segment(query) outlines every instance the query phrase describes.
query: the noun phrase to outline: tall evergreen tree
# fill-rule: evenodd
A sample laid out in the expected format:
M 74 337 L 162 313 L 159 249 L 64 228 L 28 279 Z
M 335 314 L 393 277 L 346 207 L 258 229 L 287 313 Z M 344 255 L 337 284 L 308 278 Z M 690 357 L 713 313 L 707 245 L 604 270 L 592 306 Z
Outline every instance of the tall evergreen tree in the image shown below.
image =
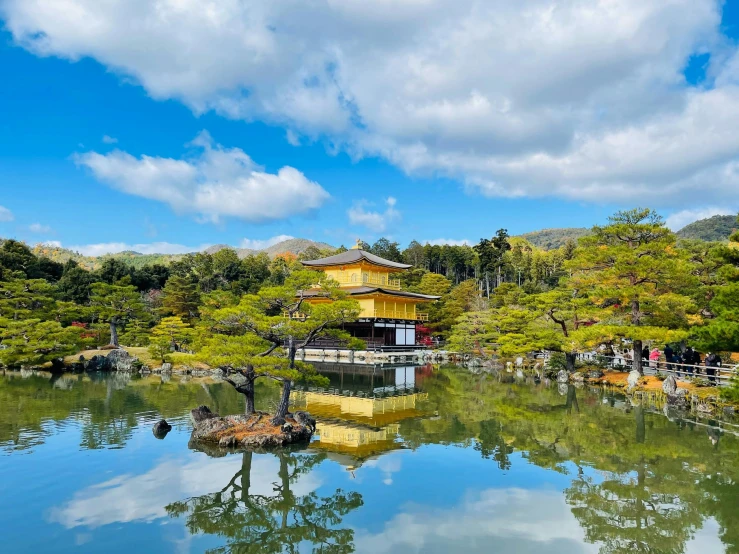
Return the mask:
M 669 330 L 684 329 L 701 319 L 696 314 L 697 308 L 690 297 L 680 293 L 693 283 L 695 278 L 688 257 L 676 247 L 674 234 L 667 229 L 659 215 L 647 208 L 619 212 L 609 218 L 609 225 L 593 227 L 593 235 L 580 239 L 581 248 L 566 265 L 572 273 L 570 287 L 588 296 L 593 304 L 600 308 L 600 323 L 583 330 L 581 336 L 595 342 L 619 336 L 632 341 L 634 368 L 643 373 L 641 352 L 643 341 L 650 340 L 664 342 L 682 336 Z
M 90 308 L 97 319 L 108 322 L 110 329 L 110 341 L 109 346 L 119 348 L 118 331 L 119 327 L 135 319 L 143 319 L 147 318 L 145 306 L 140 294 L 135 287 L 129 284 L 124 280 L 122 284 L 96 283 L 92 286 L 90 304 Z

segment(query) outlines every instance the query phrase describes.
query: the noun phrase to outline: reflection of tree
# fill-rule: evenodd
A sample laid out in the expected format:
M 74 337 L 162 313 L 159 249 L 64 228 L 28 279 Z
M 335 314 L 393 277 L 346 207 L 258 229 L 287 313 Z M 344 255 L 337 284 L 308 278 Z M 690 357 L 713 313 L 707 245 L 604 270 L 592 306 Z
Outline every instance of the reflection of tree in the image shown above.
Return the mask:
M 572 512 L 584 528 L 587 542 L 602 543 L 600 553 L 650 553 L 679 554 L 684 552 L 686 543 L 700 526 L 702 519 L 698 504 L 700 499 L 691 488 L 690 475 L 684 483 L 678 484 L 668 477 L 655 473 L 661 469 L 651 470 L 648 463 L 640 462 L 632 472 L 608 474 L 603 482 L 598 484 L 591 478 L 580 475 L 565 492 L 568 503 L 572 505 Z
M 50 376 L 41 373 L 21 378 L 21 374 L 13 372 L 0 377 L 0 449 L 20 450 L 39 446 L 56 428 L 49 423 L 56 421 L 77 421 L 81 428 L 81 447 L 87 449 L 124 446 L 138 424 L 138 414 L 157 414 L 167 419 L 186 415 L 195 406 L 207 403 L 214 411 L 224 414 L 242 413 L 244 409 L 243 397 L 226 384 L 195 380 L 188 382 L 162 382 L 158 376 L 133 380 L 125 374 L 97 374 Z M 279 395 L 279 388 L 270 383 L 258 384 L 262 401 L 256 408 L 267 409 L 270 401 Z
M 720 526 L 720 536 L 726 548 L 726 554 L 739 554 L 739 482 L 730 476 L 723 473 L 718 474 L 704 479 L 702 485 L 709 494 L 710 499 L 708 503 L 709 512 L 715 517 Z
M 314 492 L 297 497 L 291 488 L 300 476 L 308 473 L 323 460 L 323 456 L 278 451 L 276 455 L 279 460 L 278 478 L 273 484 L 273 496 L 250 493 L 250 477 L 253 453 L 243 452 L 242 468 L 221 491 L 170 504 L 166 508 L 171 517 L 185 516 L 190 533 L 210 533 L 228 538 L 227 546 L 212 550 L 212 552 L 254 553 L 298 553 L 300 543 L 311 543 L 314 552 L 327 552 L 339 554 L 353 552 L 353 530 L 338 528 L 344 516 L 363 504 L 361 494 L 354 492 L 347 493 L 339 489 L 330 497 L 320 497 Z
M 511 463 L 508 456 L 513 452 L 513 448 L 506 443 L 504 438 L 501 433 L 501 427 L 499 423 L 493 420 L 489 420 L 480 422 L 478 439 L 474 450 L 478 450 L 484 458 L 492 459 L 497 462 L 499 469 L 504 470 L 510 469 Z
M 531 464 L 570 475 L 573 467 L 590 468 L 607 477 L 593 480 L 584 469 L 572 477 L 573 483 L 566 491 L 567 499 L 591 542 L 603 542 L 602 552 L 683 552 L 687 541 L 706 517 L 714 516 L 721 526 L 721 537 L 731 553 L 739 554 L 739 472 L 736 460 L 739 455 L 739 441 L 724 434 L 719 441 L 688 421 L 673 421 L 650 411 L 648 406 L 619 407 L 618 398 L 607 393 L 568 386 L 560 395 L 556 387 L 522 385 L 517 383 L 501 385 L 494 380 L 454 368 L 442 368 L 424 382 L 424 391 L 429 394 L 425 410 L 435 412 L 437 417 L 408 420 L 401 423 L 400 436 L 412 446 L 431 442 L 465 444 L 472 442 L 483 456 L 495 459 L 504 443 Z

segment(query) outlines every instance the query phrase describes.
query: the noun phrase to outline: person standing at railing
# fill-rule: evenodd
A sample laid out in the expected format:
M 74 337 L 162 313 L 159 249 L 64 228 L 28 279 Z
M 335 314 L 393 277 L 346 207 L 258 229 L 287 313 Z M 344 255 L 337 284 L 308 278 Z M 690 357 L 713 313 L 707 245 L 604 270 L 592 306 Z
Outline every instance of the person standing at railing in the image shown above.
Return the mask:
M 664 354 L 667 365 L 666 367 L 668 371 L 672 371 L 675 354 L 672 348 L 669 344 L 666 344 L 664 350 Z
M 658 363 L 660 356 L 660 351 L 655 347 L 651 352 L 649 355 L 650 365 L 651 369 L 657 369 L 658 367 Z
M 678 349 L 672 356 L 672 361 L 674 365 L 674 369 L 679 377 L 685 369 L 684 364 L 685 364 L 684 357 Z M 672 370 L 673 366 L 668 364 L 668 370 Z
M 702 364 L 702 360 L 701 355 L 699 352 L 694 350 L 692 359 L 691 363 L 693 366 L 699 366 Z M 691 368 L 691 373 L 693 369 L 695 369 L 696 374 L 697 373 L 699 372 L 699 368 L 695 367 L 695 368 Z
M 706 374 L 710 383 L 716 384 L 716 375 L 717 371 L 721 366 L 722 361 L 719 355 L 715 353 L 709 352 L 706 358 Z
M 692 348 L 693 347 L 687 346 L 683 354 L 683 363 L 686 364 L 685 371 L 686 374 L 692 374 L 694 369 L 692 366 L 698 364 L 695 364 L 695 358 L 697 354 Z

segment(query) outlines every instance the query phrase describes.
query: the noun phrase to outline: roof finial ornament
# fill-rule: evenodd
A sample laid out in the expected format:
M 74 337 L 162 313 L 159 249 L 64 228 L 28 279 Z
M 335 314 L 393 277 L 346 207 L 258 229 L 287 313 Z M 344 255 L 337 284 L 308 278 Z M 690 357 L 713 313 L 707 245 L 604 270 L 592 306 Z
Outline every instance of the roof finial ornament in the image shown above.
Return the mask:
M 350 249 L 353 249 L 360 250 L 362 247 L 362 240 L 358 238 L 356 240 L 356 244 Z

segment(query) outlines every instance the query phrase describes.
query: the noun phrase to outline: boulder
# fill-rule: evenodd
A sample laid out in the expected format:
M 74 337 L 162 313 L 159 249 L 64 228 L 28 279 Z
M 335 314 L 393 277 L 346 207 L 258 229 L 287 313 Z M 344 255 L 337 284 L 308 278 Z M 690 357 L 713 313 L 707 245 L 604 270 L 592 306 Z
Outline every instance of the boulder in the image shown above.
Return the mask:
M 560 370 L 557 374 L 557 382 L 560 383 L 568 383 L 569 381 L 569 376 L 568 372 L 564 370 Z
M 278 425 L 274 425 L 268 414 L 262 413 L 256 413 L 250 416 L 236 415 L 221 417 L 215 416 L 204 419 L 195 425 L 191 438 L 191 444 L 208 443 L 225 448 L 242 447 L 257 448 L 284 446 L 290 444 L 309 441 L 314 431 L 314 427 L 297 421 L 294 416 L 285 418 L 283 422 Z M 307 414 L 301 417 L 303 421 L 314 421 Z
M 51 364 L 50 373 L 64 373 L 67 369 L 63 358 L 55 358 L 51 360 Z
M 677 381 L 673 375 L 669 375 L 662 384 L 662 388 L 663 392 L 669 396 L 674 395 L 677 389 Z
M 307 412 L 301 411 L 296 411 L 293 415 L 293 419 L 299 424 L 304 426 L 308 426 L 315 430 L 316 426 L 316 420 L 310 416 Z
M 85 371 L 89 372 L 110 371 L 110 365 L 108 360 L 105 356 L 99 355 L 93 355 L 92 358 L 84 363 L 84 367 Z
M 598 369 L 593 369 L 595 370 L 590 370 L 588 373 L 588 377 L 591 379 L 599 379 L 603 377 L 604 373 L 604 372 Z
M 687 389 L 676 388 L 673 393 L 666 393 L 667 399 L 667 404 L 671 406 L 683 408 L 687 407 Z
M 159 420 L 153 427 L 153 432 L 154 436 L 158 439 L 163 439 L 168 433 L 168 432 L 172 430 L 172 426 L 167 423 L 164 419 Z
M 198 406 L 198 408 L 191 410 L 191 418 L 194 424 L 198 424 L 206 420 L 216 418 L 218 417 L 218 414 L 214 413 L 205 405 Z
M 571 380 L 575 383 L 583 383 L 585 379 L 584 373 L 576 372 L 571 375 Z
M 172 371 L 172 364 L 170 363 L 163 363 L 161 368 L 161 372 L 164 373 L 168 373 Z
M 134 364 L 137 359 L 134 357 L 127 351 L 122 349 L 111 350 L 107 357 L 107 360 L 111 370 L 123 372 L 132 372 L 134 369 Z
M 629 374 L 627 378 L 628 390 L 634 389 L 637 385 L 642 376 L 638 371 L 632 370 Z

